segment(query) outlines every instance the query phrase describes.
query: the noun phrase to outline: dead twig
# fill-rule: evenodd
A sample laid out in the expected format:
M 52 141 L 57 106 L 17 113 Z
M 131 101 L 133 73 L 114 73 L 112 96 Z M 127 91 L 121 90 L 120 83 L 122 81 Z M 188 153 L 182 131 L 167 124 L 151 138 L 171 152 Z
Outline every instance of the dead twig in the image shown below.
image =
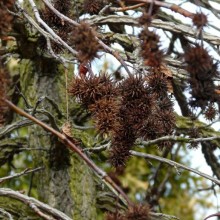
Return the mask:
M 19 173 L 16 173 L 12 175 L 1 178 L 0 179 L 0 184 L 3 183 L 8 180 L 19 177 L 23 175 L 29 174 L 30 173 L 37 172 L 44 169 L 42 168 L 44 167 L 37 167 L 39 168 L 32 169 L 28 168 L 23 171 Z

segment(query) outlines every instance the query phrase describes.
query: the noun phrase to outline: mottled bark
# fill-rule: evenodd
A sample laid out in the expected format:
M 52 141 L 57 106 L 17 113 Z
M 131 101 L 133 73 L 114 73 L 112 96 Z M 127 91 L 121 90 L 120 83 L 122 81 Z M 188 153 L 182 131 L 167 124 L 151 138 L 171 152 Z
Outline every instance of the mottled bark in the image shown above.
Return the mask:
M 29 128 L 29 145 L 32 149 L 41 147 L 49 151 L 33 151 L 33 159 L 37 167 L 38 166 L 44 166 L 45 170 L 35 175 L 34 181 L 36 181 L 40 199 L 70 216 L 74 216 L 74 219 L 95 219 L 96 210 L 95 209 L 95 187 L 93 179 L 93 175 L 84 163 L 80 159 L 73 155 L 70 155 L 65 146 L 47 132 L 35 125 Z M 42 58 L 38 58 L 34 60 L 25 60 L 21 61 L 20 76 L 22 92 L 33 107 L 38 99 L 38 98 L 46 96 L 53 100 L 59 107 L 64 116 L 66 107 L 65 94 L 65 78 L 63 69 L 57 62 L 49 59 Z M 39 107 L 41 109 L 45 109 L 51 113 L 54 116 L 59 127 L 66 121 L 66 117 L 61 117 L 57 120 L 58 116 L 54 108 L 48 102 L 44 101 Z

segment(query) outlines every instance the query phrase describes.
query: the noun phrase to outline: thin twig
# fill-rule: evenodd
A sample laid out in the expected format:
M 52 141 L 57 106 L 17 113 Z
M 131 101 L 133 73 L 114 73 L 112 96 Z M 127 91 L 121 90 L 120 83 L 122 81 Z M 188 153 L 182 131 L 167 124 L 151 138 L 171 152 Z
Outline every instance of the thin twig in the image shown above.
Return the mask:
M 37 167 L 39 168 L 31 169 L 28 168 L 21 172 L 20 173 L 16 173 L 12 175 L 1 178 L 0 177 L 0 182 L 1 184 L 8 180 L 19 177 L 23 175 L 24 175 L 35 172 L 39 171 L 43 169 L 43 167 Z
M 34 122 L 28 119 L 23 119 L 25 120 L 18 121 L 14 123 L 4 127 L 0 129 L 0 138 L 4 138 L 3 137 L 17 129 L 27 126 L 33 125 L 34 123 Z M 46 122 L 48 122 L 48 119 L 46 118 L 39 118 L 39 120 Z
M 203 142 L 216 140 L 220 140 L 220 136 L 205 137 L 197 138 L 189 138 L 177 136 L 163 136 L 165 137 L 161 137 L 157 139 L 146 141 L 137 141 L 138 146 L 139 145 L 142 145 L 147 146 L 159 143 L 163 141 L 170 141 L 177 142 L 190 143 Z
M 147 3 L 140 3 L 135 5 L 123 7 L 118 8 L 116 7 L 110 7 L 110 11 L 115 12 L 123 12 L 128 10 L 132 10 L 136 9 L 145 5 Z
M 177 5 L 171 3 L 163 2 L 156 0 L 153 1 L 156 6 L 158 6 L 170 9 L 175 12 L 180 14 L 186 17 L 193 18 L 194 14 L 195 13 L 192 13 L 184 9 Z M 152 0 L 127 0 L 124 2 L 129 3 L 143 3 L 147 4 L 152 3 Z
M 130 152 L 132 155 L 149 159 L 151 159 L 155 160 L 171 165 L 169 166 L 173 166 L 175 168 L 181 168 L 188 171 L 192 172 L 198 175 L 210 180 L 218 185 L 220 185 L 220 180 L 216 179 L 209 175 L 192 168 L 186 166 L 171 160 L 154 155 L 144 153 L 135 151 L 130 151 Z
M 150 212 L 150 215 L 153 217 L 155 217 L 159 219 L 163 218 L 171 220 L 172 219 L 180 220 L 178 217 L 174 216 L 161 213 Z

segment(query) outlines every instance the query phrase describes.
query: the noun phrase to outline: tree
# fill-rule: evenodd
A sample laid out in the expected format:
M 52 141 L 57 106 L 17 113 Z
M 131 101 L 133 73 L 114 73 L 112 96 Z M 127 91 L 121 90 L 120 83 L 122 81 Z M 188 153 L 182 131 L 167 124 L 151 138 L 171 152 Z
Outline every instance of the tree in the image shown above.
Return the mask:
M 210 51 L 218 52 L 219 38 L 207 32 L 207 26 L 219 30 L 216 26 L 209 24 L 209 18 L 204 11 L 204 7 L 218 19 L 219 11 L 208 1 L 187 1 L 196 7 L 195 13 L 185 9 L 181 4 L 177 5 L 163 1 L 140 0 L 110 1 L 90 0 L 80 1 L 62 0 L 44 1 L 30 0 L 25 1 L 3 0 L 0 4 L 2 19 L 0 23 L 1 49 L 0 94 L 0 136 L 1 140 L 0 163 L 2 167 L 0 182 L 5 184 L 0 189 L 0 214 L 2 218 L 15 219 L 72 219 L 76 220 L 101 219 L 194 219 L 197 212 L 195 208 L 189 201 L 194 201 L 201 206 L 207 208 L 211 205 L 202 198 L 195 197 L 195 190 L 201 186 L 209 189 L 208 194 L 216 194 L 217 187 L 220 183 L 219 162 L 217 157 L 220 133 L 213 128 L 219 113 L 219 78 L 218 61 L 210 55 Z M 190 167 L 190 159 L 187 155 L 193 149 L 201 150 L 207 163 L 212 169 L 213 177 Z M 190 19 L 192 25 L 187 24 L 168 12 L 172 12 Z M 166 36 L 169 44 L 165 50 L 161 39 Z M 179 105 L 182 114 L 178 114 L 173 106 L 174 102 Z M 108 68 L 112 59 L 120 65 Z M 161 37 L 156 31 L 162 29 Z M 104 59 L 107 54 L 112 58 Z

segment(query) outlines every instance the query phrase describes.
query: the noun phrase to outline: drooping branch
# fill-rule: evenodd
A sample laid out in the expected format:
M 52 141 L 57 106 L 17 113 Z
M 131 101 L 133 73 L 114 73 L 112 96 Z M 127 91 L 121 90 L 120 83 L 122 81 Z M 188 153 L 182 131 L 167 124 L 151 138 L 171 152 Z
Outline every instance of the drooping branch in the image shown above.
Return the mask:
M 220 180 L 217 179 L 212 177 L 212 176 L 206 174 L 197 170 L 186 166 L 171 160 L 154 155 L 144 153 L 135 151 L 130 151 L 133 156 L 135 156 L 150 159 L 159 161 L 170 165 L 177 169 L 178 168 L 180 168 L 194 173 L 205 178 L 210 180 L 218 185 L 220 185 Z
M 14 111 L 20 115 L 25 117 L 31 120 L 51 133 L 56 136 L 72 151 L 73 151 L 79 155 L 86 163 L 101 179 L 110 189 L 111 190 L 126 204 L 132 204 L 128 197 L 127 196 L 117 184 L 102 170 L 91 160 L 83 153 L 82 149 L 81 149 L 72 142 L 66 135 L 59 132 L 54 129 L 31 115 L 25 112 L 21 109 L 16 106 L 8 100 L 4 100 L 9 107 Z

